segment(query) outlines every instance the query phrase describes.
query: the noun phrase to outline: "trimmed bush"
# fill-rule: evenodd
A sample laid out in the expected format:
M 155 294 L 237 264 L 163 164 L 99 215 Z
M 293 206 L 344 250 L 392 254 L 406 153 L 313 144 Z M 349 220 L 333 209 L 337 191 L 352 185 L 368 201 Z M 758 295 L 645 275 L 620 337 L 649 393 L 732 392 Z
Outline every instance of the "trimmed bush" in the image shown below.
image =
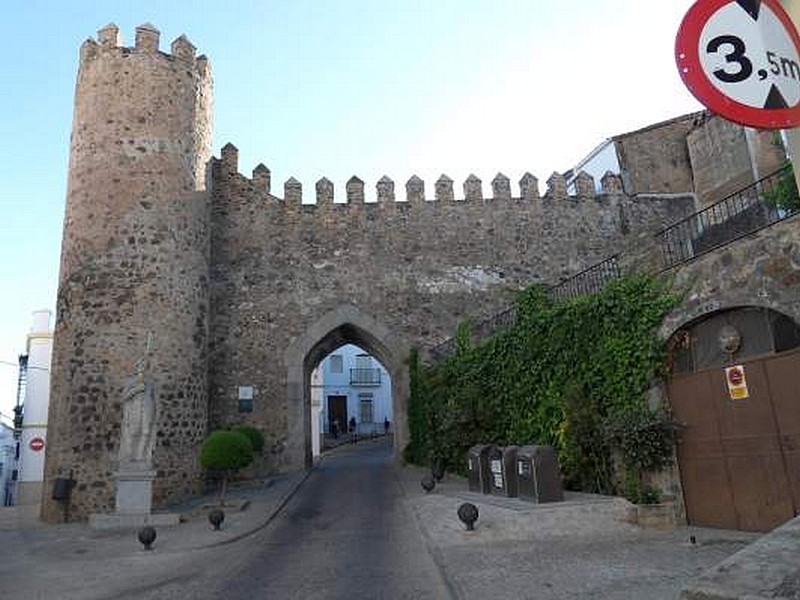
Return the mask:
M 216 431 L 211 433 L 202 445 L 200 459 L 201 465 L 207 469 L 219 472 L 222 476 L 220 487 L 220 504 L 224 504 L 225 495 L 227 490 L 227 482 L 230 475 L 251 463 L 253 455 L 253 446 L 249 438 L 242 433 L 235 431 Z
M 240 433 L 246 436 L 251 443 L 254 454 L 260 454 L 264 447 L 265 441 L 263 434 L 259 430 L 254 427 L 246 425 L 242 425 L 233 428 L 232 431 Z

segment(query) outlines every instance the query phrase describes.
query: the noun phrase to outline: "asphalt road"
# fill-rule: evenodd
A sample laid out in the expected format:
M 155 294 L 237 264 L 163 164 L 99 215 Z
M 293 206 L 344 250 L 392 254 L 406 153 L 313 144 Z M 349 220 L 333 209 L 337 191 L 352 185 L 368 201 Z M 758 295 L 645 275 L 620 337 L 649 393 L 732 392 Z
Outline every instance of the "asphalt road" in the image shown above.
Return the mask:
M 156 588 L 131 590 L 131 598 L 224 598 L 228 600 L 261 598 L 278 599 L 446 599 L 452 597 L 431 556 L 412 516 L 403 501 L 402 490 L 394 470 L 388 445 L 372 443 L 342 448 L 325 458 L 271 524 L 251 537 L 196 557 L 198 561 L 186 565 Z

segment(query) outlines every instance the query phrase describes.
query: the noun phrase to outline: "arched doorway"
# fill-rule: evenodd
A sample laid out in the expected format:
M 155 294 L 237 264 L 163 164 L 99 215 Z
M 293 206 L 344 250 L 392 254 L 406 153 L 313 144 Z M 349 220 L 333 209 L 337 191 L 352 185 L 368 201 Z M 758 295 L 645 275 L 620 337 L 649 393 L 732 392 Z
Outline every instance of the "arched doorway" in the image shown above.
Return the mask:
M 326 356 L 312 372 L 311 407 L 312 445 L 314 459 L 321 455 L 322 451 L 347 443 L 379 439 L 384 444 L 391 439 L 391 425 L 394 421 L 390 373 L 378 359 L 354 344 L 345 344 Z
M 387 370 L 391 379 L 392 411 L 394 419 L 394 452 L 397 457 L 408 440 L 407 414 L 408 392 L 408 347 L 382 323 L 351 305 L 345 305 L 325 315 L 312 324 L 303 335 L 292 343 L 285 354 L 285 363 L 287 367 L 287 428 L 288 432 L 287 451 L 289 459 L 295 464 L 304 464 L 307 469 L 313 465 L 311 413 L 311 374 L 323 359 L 337 349 L 347 344 L 356 345 L 377 359 Z
M 800 512 L 800 340 L 800 326 L 787 316 L 764 307 L 741 307 L 708 314 L 681 327 L 669 339 L 672 373 L 667 389 L 674 420 L 680 425 L 676 446 L 688 522 L 693 525 L 766 532 Z

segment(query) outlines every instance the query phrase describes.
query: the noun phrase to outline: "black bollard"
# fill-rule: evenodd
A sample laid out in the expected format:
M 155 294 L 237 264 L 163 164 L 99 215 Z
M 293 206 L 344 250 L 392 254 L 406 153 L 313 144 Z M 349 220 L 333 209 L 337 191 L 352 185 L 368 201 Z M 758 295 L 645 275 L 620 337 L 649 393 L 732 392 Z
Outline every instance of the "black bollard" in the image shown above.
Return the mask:
M 139 530 L 138 535 L 138 539 L 143 545 L 145 550 L 152 550 L 152 546 L 157 536 L 155 528 L 151 526 L 146 526 Z
M 473 504 L 468 502 L 460 505 L 457 511 L 457 514 L 460 520 L 466 525 L 467 531 L 474 531 L 474 524 L 477 520 L 479 515 L 477 507 Z
M 208 515 L 208 519 L 214 528 L 215 531 L 219 531 L 221 529 L 221 525 L 225 518 L 225 514 L 223 510 L 219 509 L 215 509 L 210 511 Z
M 435 481 L 432 476 L 424 476 L 421 481 L 421 485 L 427 494 L 434 489 L 435 485 Z
M 437 482 L 441 482 L 444 476 L 445 472 L 444 462 L 440 459 L 436 459 L 432 464 L 431 473 L 433 477 Z

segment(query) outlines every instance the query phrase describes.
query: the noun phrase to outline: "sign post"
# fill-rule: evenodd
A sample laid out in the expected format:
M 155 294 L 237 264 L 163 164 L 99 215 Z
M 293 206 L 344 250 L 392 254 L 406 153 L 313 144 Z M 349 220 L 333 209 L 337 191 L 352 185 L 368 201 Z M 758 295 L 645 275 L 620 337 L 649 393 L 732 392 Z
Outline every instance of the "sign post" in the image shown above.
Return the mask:
M 769 129 L 791 128 L 800 125 L 800 37 L 792 21 L 777 0 L 698 0 L 688 11 L 681 24 L 676 41 L 675 56 L 680 75 L 691 93 L 710 110 L 728 119 L 744 125 Z

